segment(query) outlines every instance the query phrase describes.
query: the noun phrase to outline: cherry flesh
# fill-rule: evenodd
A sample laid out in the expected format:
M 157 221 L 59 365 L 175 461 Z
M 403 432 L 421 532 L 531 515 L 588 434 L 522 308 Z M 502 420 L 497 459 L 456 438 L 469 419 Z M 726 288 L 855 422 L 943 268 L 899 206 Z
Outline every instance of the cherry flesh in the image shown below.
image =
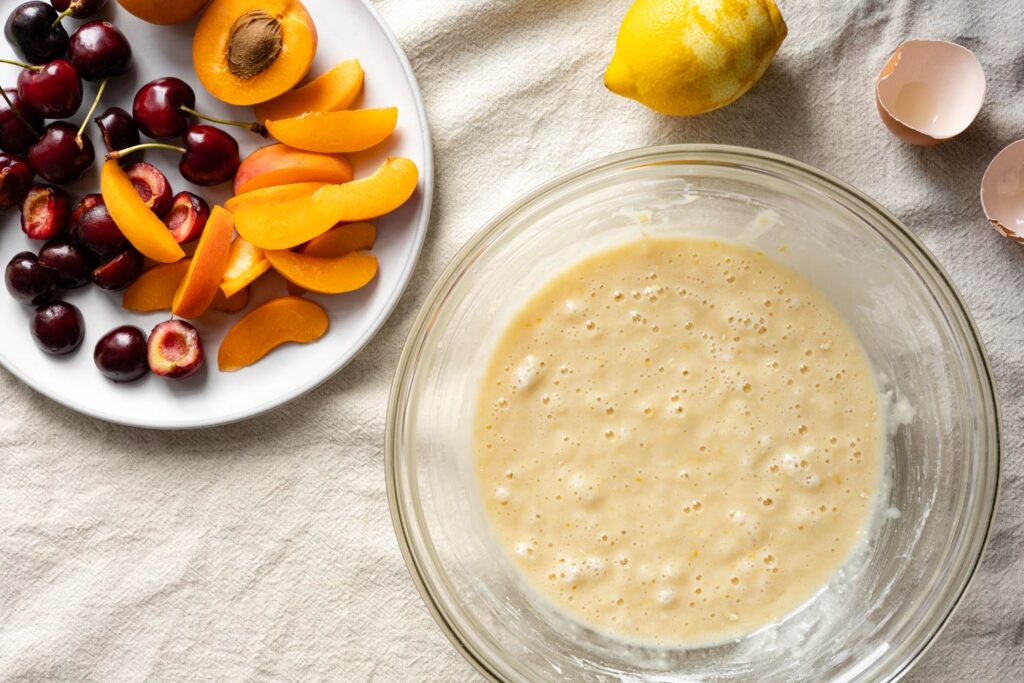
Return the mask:
M 58 20 L 59 16 L 56 10 L 50 5 L 39 0 L 35 0 L 20 5 L 10 14 L 5 25 L 4 35 L 18 56 L 31 64 L 42 64 L 61 57 L 67 52 L 69 41 L 68 34 Z
M 127 249 L 129 243 L 111 217 L 101 194 L 91 194 L 83 197 L 76 206 L 72 214 L 70 224 L 70 234 L 75 241 L 100 258 L 108 258 Z
M 136 381 L 150 372 L 147 357 L 147 340 L 143 331 L 133 326 L 121 326 L 110 331 L 97 342 L 94 351 L 94 361 L 101 374 L 113 381 L 120 383 Z
M 190 192 L 184 191 L 174 196 L 170 211 L 163 219 L 175 241 L 180 244 L 190 242 L 200 237 L 211 213 L 208 203 L 202 198 Z
M 128 71 L 132 56 L 132 52 L 129 42 L 122 32 L 109 22 L 99 20 L 89 22 L 79 27 L 70 37 L 68 51 L 70 61 L 78 70 L 82 78 L 89 81 L 97 81 L 122 75 Z
M 30 163 L 19 157 L 8 153 L 0 152 L 0 209 L 10 208 L 15 206 L 19 206 L 27 195 L 34 176 L 33 168 Z
M 95 157 L 93 145 L 90 139 L 86 136 L 79 137 L 78 130 L 65 122 L 53 122 L 46 127 L 40 140 L 33 144 L 29 150 L 29 162 L 39 175 L 48 181 L 57 184 L 69 184 L 79 180 L 92 165 Z
M 0 98 L 0 149 L 16 154 L 24 154 L 33 143 L 39 139 L 41 130 L 43 126 L 43 118 L 36 112 L 22 101 L 18 95 L 16 89 L 4 89 Z
M 178 318 L 158 324 L 152 331 L 147 341 L 147 358 L 150 369 L 159 376 L 180 379 L 190 376 L 200 369 L 204 360 L 204 352 L 199 332 L 190 324 Z
M 56 287 L 56 272 L 42 265 L 35 254 L 26 251 L 16 254 L 7 265 L 5 271 L 5 283 L 8 291 L 14 299 L 24 304 L 37 305 L 49 300 Z
M 166 77 L 156 79 L 142 86 L 137 92 L 133 102 L 133 116 L 141 132 L 154 139 L 170 138 L 182 135 L 188 128 L 192 116 L 218 123 L 246 128 L 267 138 L 267 129 L 260 123 L 232 121 L 205 116 L 195 110 L 196 98 L 194 91 L 185 81 L 174 77 Z
M 43 117 L 49 119 L 63 119 L 74 115 L 81 105 L 83 97 L 82 81 L 75 67 L 66 59 L 56 59 L 40 67 L 28 67 L 23 69 L 17 79 L 19 97 L 24 103 Z
M 140 144 L 139 131 L 131 115 L 123 109 L 118 107 L 111 107 L 94 120 L 100 130 L 104 144 L 108 152 Z M 139 160 L 141 153 L 130 155 L 120 160 L 123 164 L 132 163 Z
M 172 192 L 170 184 L 165 175 L 157 168 L 151 164 L 144 162 L 138 162 L 125 169 L 126 173 L 139 196 L 158 217 L 163 217 L 171 209 L 172 199 Z
M 95 262 L 91 255 L 84 249 L 68 239 L 59 238 L 45 244 L 39 252 L 38 258 L 40 263 L 56 272 L 58 287 L 69 289 L 81 287 L 89 283 Z
M 23 231 L 30 239 L 41 240 L 50 240 L 63 235 L 67 232 L 71 213 L 71 199 L 64 190 L 50 185 L 34 184 L 29 190 L 21 206 L 21 226 Z
M 60 13 L 58 21 L 68 16 L 78 19 L 84 19 L 93 16 L 106 4 L 106 0 L 50 0 L 51 4 L 56 11 Z
M 123 290 L 136 281 L 143 271 L 144 265 L 144 256 L 132 247 L 92 270 L 91 280 L 100 288 L 112 291 Z
M 84 337 L 84 320 L 80 311 L 76 306 L 63 302 L 54 302 L 39 306 L 31 317 L 30 330 L 36 343 L 43 352 L 55 355 L 64 355 L 74 352 L 81 344 Z

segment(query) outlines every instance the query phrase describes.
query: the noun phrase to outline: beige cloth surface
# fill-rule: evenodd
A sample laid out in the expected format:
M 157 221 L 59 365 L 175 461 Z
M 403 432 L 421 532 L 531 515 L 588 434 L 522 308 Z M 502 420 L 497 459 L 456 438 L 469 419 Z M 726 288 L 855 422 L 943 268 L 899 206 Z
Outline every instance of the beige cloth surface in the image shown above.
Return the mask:
M 912 682 L 1021 680 L 1024 662 L 1024 249 L 1000 237 L 983 221 L 977 187 L 986 162 L 1005 144 L 1024 136 L 1024 14 L 1019 0 L 960 2 L 904 0 L 781 3 L 791 32 L 772 68 L 751 93 L 724 110 L 692 120 L 664 118 L 606 92 L 599 81 L 628 0 L 383 0 L 377 5 L 403 43 L 420 80 L 433 129 L 438 187 L 430 234 L 412 283 L 391 321 L 357 360 L 312 394 L 255 421 L 206 431 L 166 434 L 113 426 L 71 413 L 0 371 L 0 680 L 245 680 L 472 681 L 478 677 L 447 642 L 424 608 L 408 577 L 392 531 L 384 487 L 382 434 L 389 383 L 412 318 L 441 269 L 465 240 L 502 206 L 539 182 L 600 155 L 644 145 L 675 142 L 713 142 L 753 146 L 795 157 L 850 181 L 894 211 L 929 245 L 959 285 L 986 340 L 1001 392 L 1005 438 L 1002 498 L 990 548 L 970 591 L 943 635 L 909 677 Z M 935 149 L 900 145 L 881 125 L 873 106 L 873 78 L 894 46 L 909 37 L 947 38 L 976 49 L 989 77 L 989 99 L 977 123 L 962 137 Z

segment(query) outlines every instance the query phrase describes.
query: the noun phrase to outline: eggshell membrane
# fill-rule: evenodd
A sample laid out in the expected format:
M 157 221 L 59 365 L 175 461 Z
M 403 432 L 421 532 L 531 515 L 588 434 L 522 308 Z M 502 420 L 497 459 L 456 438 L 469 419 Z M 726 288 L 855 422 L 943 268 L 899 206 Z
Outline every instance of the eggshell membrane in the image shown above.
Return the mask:
M 904 141 L 920 145 L 934 144 L 954 137 L 965 130 L 975 119 L 984 101 L 986 81 L 982 66 L 972 51 L 954 43 L 936 40 L 912 40 L 900 45 L 882 69 L 876 81 L 876 104 L 883 121 L 890 130 Z
M 1000 233 L 1020 244 L 1024 244 L 1024 140 L 1018 140 L 1005 148 L 992 159 L 983 176 L 981 186 L 981 203 L 987 218 Z

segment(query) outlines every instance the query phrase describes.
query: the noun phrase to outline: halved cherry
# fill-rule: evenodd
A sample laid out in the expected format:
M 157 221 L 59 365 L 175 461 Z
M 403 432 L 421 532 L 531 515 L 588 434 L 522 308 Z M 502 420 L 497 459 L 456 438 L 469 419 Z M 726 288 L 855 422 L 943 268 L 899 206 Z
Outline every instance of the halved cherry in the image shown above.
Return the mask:
M 67 233 L 71 212 L 71 205 L 69 196 L 64 190 L 50 185 L 34 184 L 30 188 L 21 205 L 21 224 L 23 232 L 31 239 L 42 240 L 49 240 Z
M 204 351 L 199 333 L 191 324 L 179 319 L 173 319 L 156 325 L 148 338 L 147 349 L 147 357 L 151 370 L 156 374 L 163 377 L 179 379 L 190 376 L 200 369 L 204 360 Z
M 156 215 L 162 217 L 170 210 L 172 203 L 172 192 L 170 184 L 165 175 L 153 165 L 146 162 L 137 162 L 126 168 L 125 171 L 140 197 Z
M 211 211 L 207 202 L 202 198 L 188 191 L 183 191 L 174 196 L 170 210 L 163 220 L 177 243 L 183 244 L 199 238 L 205 227 Z
M 135 282 L 144 270 L 144 256 L 134 248 L 130 248 L 94 269 L 91 275 L 92 281 L 101 288 L 112 291 L 116 291 L 125 289 Z

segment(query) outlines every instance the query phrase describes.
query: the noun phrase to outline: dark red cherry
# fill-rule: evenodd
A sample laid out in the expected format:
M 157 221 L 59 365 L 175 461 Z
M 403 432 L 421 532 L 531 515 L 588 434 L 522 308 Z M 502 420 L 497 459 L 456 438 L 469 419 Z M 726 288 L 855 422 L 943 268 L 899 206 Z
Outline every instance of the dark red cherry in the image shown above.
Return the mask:
M 104 144 L 108 152 L 131 147 L 140 143 L 139 131 L 131 115 L 123 109 L 118 107 L 111 107 L 94 120 L 100 130 Z M 122 164 L 132 163 L 140 160 L 141 152 L 121 159 Z
M 51 296 L 56 286 L 56 272 L 40 264 L 36 255 L 30 252 L 22 252 L 15 255 L 8 264 L 5 270 L 5 283 L 8 291 L 14 299 L 24 304 L 37 305 L 47 301 Z
M 20 5 L 10 14 L 5 25 L 5 36 L 19 57 L 32 64 L 42 64 L 64 56 L 67 51 L 69 43 L 68 34 L 58 20 L 59 16 L 56 10 L 48 4 L 39 0 L 35 0 Z
M 34 175 L 32 166 L 22 158 L 5 152 L 0 152 L 0 209 L 4 209 L 19 206 L 26 196 L 31 186 Z
M 129 243 L 111 217 L 101 194 L 90 194 L 82 198 L 71 213 L 70 232 L 72 239 L 100 258 L 108 258 L 125 250 Z
M 133 326 L 121 326 L 110 331 L 97 342 L 94 351 L 94 362 L 102 374 L 109 379 L 119 383 L 136 381 L 150 372 L 147 357 L 147 339 L 142 330 Z
M 95 156 L 93 145 L 88 136 L 78 137 L 79 130 L 64 122 L 54 122 L 47 126 L 41 139 L 32 145 L 29 150 L 29 162 L 39 175 L 50 182 L 57 184 L 69 184 L 78 180 L 92 166 Z
M 144 269 L 144 256 L 134 248 L 130 248 L 94 269 L 91 275 L 92 281 L 101 288 L 112 291 L 119 291 L 128 287 L 138 279 Z
M 79 27 L 70 37 L 68 50 L 70 61 L 77 69 L 82 78 L 89 81 L 97 81 L 122 75 L 128 71 L 132 56 L 132 52 L 129 42 L 122 32 L 109 22 L 99 20 L 89 22 Z
M 38 257 L 41 264 L 57 272 L 57 283 L 59 287 L 69 289 L 81 287 L 89 283 L 92 271 L 95 267 L 95 261 L 87 251 L 70 240 L 60 238 L 47 243 L 40 251 Z
M 50 185 L 33 184 L 21 205 L 21 224 L 23 232 L 31 239 L 40 240 L 50 240 L 63 235 L 67 232 L 71 213 L 71 199 L 64 190 Z
M 16 89 L 3 89 L 2 94 L 7 97 L 0 97 L 0 149 L 16 154 L 24 154 L 33 143 L 39 139 L 43 124 L 43 118 L 30 107 L 20 100 Z
M 71 117 L 78 111 L 83 99 L 82 81 L 75 67 L 68 60 L 58 59 L 39 67 L 24 68 L 18 76 L 18 93 L 22 101 L 37 112 L 45 119 L 61 119 Z
M 59 19 L 69 16 L 78 19 L 84 19 L 93 16 L 106 4 L 106 0 L 50 0 L 51 4 L 56 11 L 60 12 Z
M 186 131 L 192 116 L 220 124 L 243 127 L 264 137 L 268 135 L 266 127 L 261 123 L 228 120 L 208 116 L 195 110 L 196 97 L 193 89 L 183 80 L 173 77 L 162 77 L 154 80 L 142 86 L 137 92 L 133 102 L 133 116 L 141 132 L 149 137 L 157 139 L 181 136 Z
M 190 127 L 184 137 L 186 151 L 179 164 L 179 171 L 186 180 L 200 186 L 209 186 L 231 181 L 241 164 L 238 143 L 232 136 L 218 128 L 203 124 Z
M 30 320 L 30 331 L 39 348 L 48 354 L 63 355 L 71 353 L 78 349 L 84 339 L 84 320 L 79 308 L 65 302 L 55 302 L 38 306 Z

